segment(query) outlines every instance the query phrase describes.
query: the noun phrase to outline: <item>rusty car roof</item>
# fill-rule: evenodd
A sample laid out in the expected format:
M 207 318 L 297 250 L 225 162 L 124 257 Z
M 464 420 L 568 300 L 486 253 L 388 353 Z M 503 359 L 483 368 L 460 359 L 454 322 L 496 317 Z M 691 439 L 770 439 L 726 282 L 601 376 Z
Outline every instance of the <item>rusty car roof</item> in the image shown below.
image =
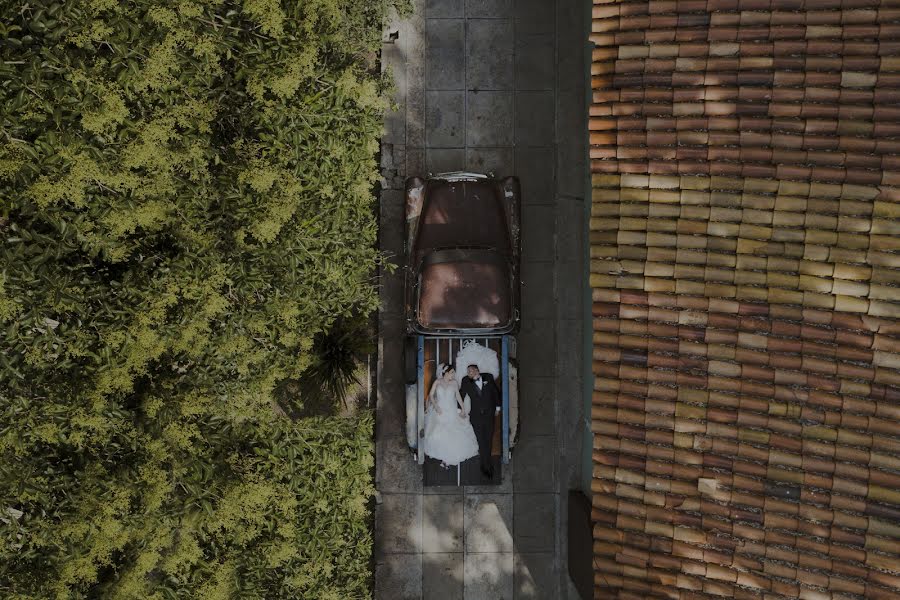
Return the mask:
M 420 258 L 428 250 L 453 247 L 491 247 L 504 254 L 510 252 L 510 240 L 507 219 L 502 198 L 495 183 L 490 180 L 464 181 L 446 181 L 438 179 L 428 181 L 416 244 L 416 248 Z

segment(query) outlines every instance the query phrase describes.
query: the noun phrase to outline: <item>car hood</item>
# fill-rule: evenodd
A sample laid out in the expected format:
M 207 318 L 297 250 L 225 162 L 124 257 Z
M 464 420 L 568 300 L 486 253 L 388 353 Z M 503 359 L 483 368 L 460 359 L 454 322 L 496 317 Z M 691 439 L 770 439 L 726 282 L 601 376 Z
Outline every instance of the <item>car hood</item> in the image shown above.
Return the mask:
M 512 305 L 512 282 L 509 263 L 507 258 L 493 250 L 471 249 L 434 250 L 424 258 L 420 269 L 417 320 L 420 327 L 434 330 L 491 329 L 504 327 L 513 322 Z

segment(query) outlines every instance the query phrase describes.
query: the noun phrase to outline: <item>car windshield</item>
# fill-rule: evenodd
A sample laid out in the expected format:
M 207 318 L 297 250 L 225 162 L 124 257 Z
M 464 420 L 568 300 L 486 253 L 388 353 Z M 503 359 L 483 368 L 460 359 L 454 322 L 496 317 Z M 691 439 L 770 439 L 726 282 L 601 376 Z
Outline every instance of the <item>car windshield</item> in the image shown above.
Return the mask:
M 448 182 L 439 180 L 432 183 L 427 190 L 416 247 L 420 252 L 441 248 L 466 246 L 492 247 L 504 253 L 508 252 L 510 245 L 506 215 L 502 200 L 489 182 L 475 181 Z

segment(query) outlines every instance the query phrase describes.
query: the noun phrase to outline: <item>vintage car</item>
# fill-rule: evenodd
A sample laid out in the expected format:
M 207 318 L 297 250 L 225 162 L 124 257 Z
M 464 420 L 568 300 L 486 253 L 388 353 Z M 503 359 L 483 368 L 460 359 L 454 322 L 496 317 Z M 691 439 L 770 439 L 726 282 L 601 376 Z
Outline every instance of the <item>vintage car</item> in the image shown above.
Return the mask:
M 496 178 L 478 173 L 452 172 L 423 178 L 413 177 L 407 180 L 405 197 L 406 227 L 404 242 L 405 311 L 407 336 L 404 348 L 406 367 L 407 438 L 418 462 L 424 465 L 425 485 L 498 484 L 501 480 L 501 465 L 509 462 L 517 431 L 517 384 L 515 335 L 520 323 L 520 186 L 517 177 Z M 435 462 L 419 450 L 419 442 L 424 435 L 425 397 L 435 377 L 435 369 L 439 363 L 455 364 L 460 353 L 471 356 L 472 349 L 495 355 L 481 371 L 496 369 L 494 375 L 502 396 L 502 408 L 495 421 L 493 451 L 495 465 L 493 480 L 486 480 L 477 465 L 478 458 L 470 459 L 448 472 L 431 464 Z M 457 366 L 458 377 L 462 377 L 466 365 Z

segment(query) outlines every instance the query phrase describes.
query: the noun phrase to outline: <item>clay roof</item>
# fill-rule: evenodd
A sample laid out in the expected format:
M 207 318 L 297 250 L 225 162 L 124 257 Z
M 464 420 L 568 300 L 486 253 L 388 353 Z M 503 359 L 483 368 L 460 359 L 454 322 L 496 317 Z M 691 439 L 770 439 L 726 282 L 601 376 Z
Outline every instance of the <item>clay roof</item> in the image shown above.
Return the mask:
M 900 598 L 900 5 L 886 0 L 710 0 L 594 1 L 591 37 L 593 102 L 589 118 L 592 183 L 591 255 L 594 343 L 592 520 L 596 598 Z

